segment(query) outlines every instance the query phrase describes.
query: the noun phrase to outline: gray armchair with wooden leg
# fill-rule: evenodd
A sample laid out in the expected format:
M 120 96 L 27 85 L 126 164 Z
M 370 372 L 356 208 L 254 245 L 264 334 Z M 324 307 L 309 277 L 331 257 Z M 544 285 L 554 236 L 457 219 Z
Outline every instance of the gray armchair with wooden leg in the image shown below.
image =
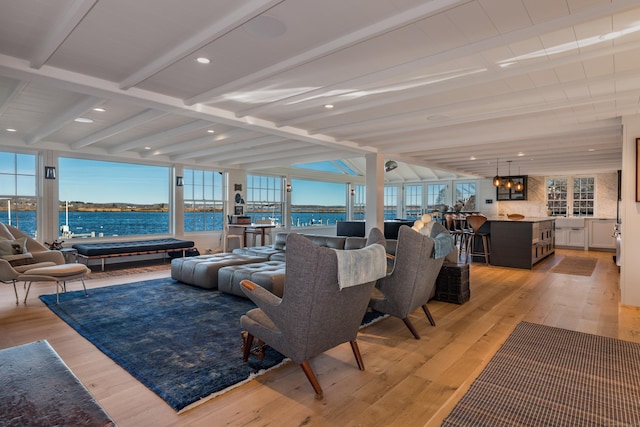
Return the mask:
M 254 337 L 281 353 L 300 365 L 315 391 L 318 398 L 322 398 L 323 391 L 309 363 L 309 359 L 340 344 L 349 342 L 359 368 L 365 370 L 356 340 L 357 333 L 367 309 L 368 302 L 377 278 L 384 276 L 386 268 L 385 251 L 381 244 L 373 244 L 362 249 L 343 251 L 318 246 L 302 235 L 292 233 L 287 237 L 286 266 L 284 292 L 282 299 L 249 280 L 242 281 L 243 291 L 259 308 L 251 310 L 240 318 L 242 329 L 247 332 L 243 352 L 244 361 L 248 360 Z
M 435 326 L 435 322 L 427 307 L 427 302 L 434 297 L 436 290 L 436 281 L 444 260 L 444 256 L 436 258 L 434 249 L 435 240 L 414 230 L 407 226 L 401 226 L 398 235 L 397 246 L 393 271 L 385 277 L 377 281 L 376 287 L 382 295 L 372 297 L 369 306 L 374 310 L 400 318 L 417 340 L 420 336 L 408 317 L 410 313 L 421 307 L 426 315 L 431 325 Z M 453 247 L 452 240 L 449 247 Z M 452 239 L 449 235 L 445 237 Z

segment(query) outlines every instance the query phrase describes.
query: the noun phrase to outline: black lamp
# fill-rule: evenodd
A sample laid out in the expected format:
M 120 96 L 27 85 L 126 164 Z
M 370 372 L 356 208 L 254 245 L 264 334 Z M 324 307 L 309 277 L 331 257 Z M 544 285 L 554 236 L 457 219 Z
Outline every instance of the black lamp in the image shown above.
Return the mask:
M 184 181 L 182 176 L 177 176 L 176 179 L 176 186 L 181 187 L 184 185 Z

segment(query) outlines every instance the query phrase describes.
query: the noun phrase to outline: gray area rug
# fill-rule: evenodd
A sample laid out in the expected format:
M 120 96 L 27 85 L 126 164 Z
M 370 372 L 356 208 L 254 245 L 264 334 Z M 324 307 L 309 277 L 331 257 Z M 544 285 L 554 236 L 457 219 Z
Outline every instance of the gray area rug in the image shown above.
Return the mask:
M 459 426 L 640 426 L 640 344 L 526 322 L 522 322 L 516 328 L 442 424 L 448 427 Z
M 32 343 L 0 350 L 0 426 L 115 426 L 115 424 L 60 358 L 47 341 L 38 341 Z

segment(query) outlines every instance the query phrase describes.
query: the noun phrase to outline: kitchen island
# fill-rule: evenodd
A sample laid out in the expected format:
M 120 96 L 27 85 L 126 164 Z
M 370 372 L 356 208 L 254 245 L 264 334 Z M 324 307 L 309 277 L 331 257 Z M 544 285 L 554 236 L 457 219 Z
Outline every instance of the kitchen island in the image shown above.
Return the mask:
M 533 218 L 525 218 L 521 220 L 513 220 L 497 217 L 488 219 L 481 230 L 490 233 L 490 264 L 496 266 L 530 269 L 538 262 L 555 252 L 555 219 L 551 217 Z

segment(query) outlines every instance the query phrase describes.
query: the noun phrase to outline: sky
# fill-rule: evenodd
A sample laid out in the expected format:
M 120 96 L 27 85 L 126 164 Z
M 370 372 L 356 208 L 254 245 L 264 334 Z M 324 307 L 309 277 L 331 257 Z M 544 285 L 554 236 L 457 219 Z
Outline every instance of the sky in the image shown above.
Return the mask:
M 161 184 L 169 182 L 170 168 L 165 166 L 147 166 L 143 165 L 89 160 L 81 160 L 60 157 L 58 175 L 59 183 L 59 200 L 80 201 L 94 203 L 120 203 L 143 204 L 168 203 L 170 186 Z M 293 190 L 291 194 L 293 204 L 306 205 L 345 205 L 345 184 L 319 182 L 293 179 L 292 184 Z

